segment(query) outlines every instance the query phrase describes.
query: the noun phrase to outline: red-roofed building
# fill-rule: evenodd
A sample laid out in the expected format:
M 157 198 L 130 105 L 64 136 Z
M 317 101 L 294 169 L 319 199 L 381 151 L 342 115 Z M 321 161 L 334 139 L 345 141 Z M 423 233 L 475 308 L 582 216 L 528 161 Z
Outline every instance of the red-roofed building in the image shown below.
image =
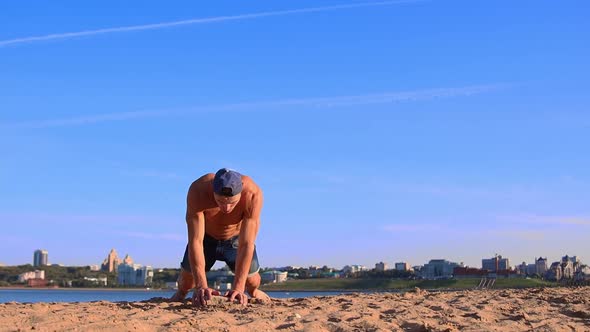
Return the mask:
M 30 287 L 47 287 L 48 283 L 48 281 L 44 279 L 33 278 L 27 280 L 27 286 Z
M 476 268 L 462 267 L 455 267 L 453 270 L 453 274 L 454 278 L 458 279 L 469 278 L 479 278 L 487 276 L 489 271 Z

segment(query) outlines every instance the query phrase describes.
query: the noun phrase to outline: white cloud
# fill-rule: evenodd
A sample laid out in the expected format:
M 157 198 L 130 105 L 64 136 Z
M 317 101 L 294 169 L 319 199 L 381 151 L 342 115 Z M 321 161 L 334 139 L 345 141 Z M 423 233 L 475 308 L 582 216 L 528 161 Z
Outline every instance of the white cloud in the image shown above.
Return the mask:
M 306 107 L 323 109 L 350 106 L 406 102 L 463 96 L 469 96 L 506 88 L 513 84 L 490 84 L 488 85 L 479 85 L 454 88 L 447 88 L 425 89 L 421 90 L 358 95 L 339 96 L 316 98 L 286 99 L 282 100 L 203 106 L 199 106 L 182 109 L 152 110 L 93 115 L 78 117 L 0 124 L 0 128 L 15 129 L 28 129 L 87 125 L 101 122 L 131 120 L 141 118 L 171 116 L 184 116 L 202 112 L 245 111 L 254 111 L 271 109 L 276 111 L 279 107 Z
M 369 2 L 329 6 L 266 12 L 228 16 L 223 16 L 193 19 L 169 22 L 131 26 L 107 28 L 74 32 L 52 34 L 40 36 L 34 36 L 18 38 L 0 41 L 0 47 L 22 44 L 28 44 L 38 42 L 54 40 L 65 40 L 80 37 L 85 37 L 97 35 L 128 32 L 133 31 L 154 30 L 189 25 L 206 24 L 230 21 L 250 20 L 275 16 L 280 16 L 318 12 L 323 12 L 366 7 L 383 6 L 419 2 L 418 0 Z
M 36 128 L 53 127 L 70 126 L 90 124 L 109 121 L 115 121 L 128 120 L 136 118 L 143 118 L 155 116 L 160 116 L 165 114 L 165 111 L 133 111 L 131 112 L 105 114 L 101 114 L 81 117 L 76 117 L 61 119 L 47 120 L 23 123 L 14 125 L 16 127 L 27 127 Z

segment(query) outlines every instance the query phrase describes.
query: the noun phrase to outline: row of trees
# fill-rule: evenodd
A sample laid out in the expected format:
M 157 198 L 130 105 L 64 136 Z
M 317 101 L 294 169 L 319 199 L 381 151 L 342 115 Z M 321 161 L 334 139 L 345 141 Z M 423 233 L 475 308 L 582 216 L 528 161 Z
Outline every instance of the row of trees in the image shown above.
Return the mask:
M 43 270 L 45 273 L 45 279 L 51 282 L 53 285 L 62 287 L 71 285 L 73 287 L 99 287 L 96 283 L 84 278 L 93 278 L 106 277 L 109 285 L 116 285 L 116 274 L 102 271 L 91 271 L 89 266 L 77 267 L 51 266 L 34 267 L 29 264 L 16 266 L 6 266 L 0 267 L 0 286 L 4 286 L 19 285 L 18 279 L 20 274 L 37 270 Z
M 295 279 L 301 279 L 322 278 L 329 277 L 334 274 L 339 274 L 343 277 L 349 278 L 370 279 L 381 279 L 385 278 L 394 279 L 411 279 L 416 277 L 415 273 L 411 271 L 402 271 L 394 270 L 376 271 L 375 269 L 350 273 L 345 273 L 339 270 L 336 270 L 327 266 L 320 267 L 322 268 L 312 270 L 308 268 L 301 268 L 284 270 Z M 261 270 L 261 272 L 273 270 L 266 268 Z
M 110 273 L 102 271 L 91 271 L 89 266 L 75 267 L 53 266 L 34 267 L 29 264 L 16 266 L 4 266 L 0 267 L 0 287 L 5 286 L 18 285 L 18 276 L 23 273 L 39 270 L 45 270 L 45 279 L 52 282 L 53 285 L 61 287 L 101 287 L 97 283 L 84 278 L 107 278 L 107 287 L 117 287 L 117 275 L 114 273 Z M 374 279 L 390 278 L 411 279 L 416 275 L 409 271 L 388 270 L 379 272 L 374 270 L 370 270 L 344 275 L 342 277 L 365 279 L 363 278 Z M 173 282 L 177 281 L 180 271 L 179 269 L 171 269 L 167 268 L 154 271 L 151 287 L 158 288 L 164 288 L 167 282 Z M 291 269 L 286 272 L 298 279 L 320 278 L 339 272 L 324 265 L 319 275 L 306 268 Z M 263 272 L 270 269 L 262 269 L 261 272 Z
M 107 287 L 117 287 L 117 277 L 116 273 L 110 273 L 103 271 L 91 271 L 90 266 L 50 266 L 34 267 L 29 264 L 16 266 L 0 266 L 0 287 L 5 287 L 19 285 L 23 285 L 18 280 L 19 275 L 28 272 L 39 270 L 45 271 L 45 279 L 49 281 L 51 285 L 62 287 L 82 287 L 86 288 L 99 287 L 105 287 L 93 281 L 85 278 L 107 278 Z M 163 269 L 155 271 L 151 286 L 155 288 L 163 288 L 167 282 L 175 282 L 178 278 L 180 271 L 179 269 Z

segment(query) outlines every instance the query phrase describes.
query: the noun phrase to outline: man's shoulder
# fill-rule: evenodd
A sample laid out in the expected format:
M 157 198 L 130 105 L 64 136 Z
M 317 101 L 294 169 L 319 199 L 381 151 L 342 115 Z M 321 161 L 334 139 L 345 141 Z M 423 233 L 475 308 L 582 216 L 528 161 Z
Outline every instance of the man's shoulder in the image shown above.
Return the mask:
M 213 173 L 209 173 L 200 177 L 194 181 L 192 183 L 190 187 L 192 189 L 198 189 L 205 188 L 210 184 L 211 184 L 214 178 L 214 174 Z
M 205 182 L 212 181 L 214 178 L 215 174 L 213 173 L 208 173 L 195 180 L 195 182 Z
M 213 198 L 213 188 L 212 181 L 213 183 L 214 174 L 205 174 L 193 182 L 190 186 L 187 196 L 187 203 L 188 211 L 194 213 L 206 210 L 215 207 L 215 202 Z
M 242 175 L 243 189 L 243 191 L 248 193 L 255 194 L 262 193 L 262 191 L 260 187 L 255 183 L 253 179 L 248 176 L 244 175 Z
M 247 218 L 254 216 L 258 216 L 262 207 L 263 203 L 263 193 L 261 188 L 249 177 L 243 176 L 243 185 L 242 199 L 245 200 L 244 209 L 245 213 L 244 217 Z
M 208 197 L 212 192 L 213 188 L 212 184 L 214 176 L 211 172 L 202 176 L 196 180 L 192 182 L 189 188 L 189 196 L 193 198 L 193 199 L 197 198 Z

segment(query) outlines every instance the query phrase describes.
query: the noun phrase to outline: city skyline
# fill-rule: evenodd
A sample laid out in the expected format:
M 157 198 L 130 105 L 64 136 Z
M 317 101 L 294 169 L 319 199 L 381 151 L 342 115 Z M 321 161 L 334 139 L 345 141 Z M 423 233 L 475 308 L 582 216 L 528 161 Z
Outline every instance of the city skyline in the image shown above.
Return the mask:
M 486 268 L 486 264 L 489 264 L 496 259 L 500 262 L 500 270 L 505 269 L 506 265 L 509 269 L 517 269 L 524 263 L 533 265 L 540 259 L 550 262 L 556 262 L 561 260 L 565 257 L 572 257 L 580 259 L 579 255 L 564 254 L 553 260 L 548 258 L 550 256 L 541 256 L 535 257 L 530 261 L 526 260 L 522 261 L 510 261 L 509 257 L 496 253 L 492 258 L 481 257 L 479 266 L 467 264 L 463 261 L 456 261 L 442 257 L 433 257 L 422 263 L 415 263 L 406 261 L 396 260 L 389 261 L 381 260 L 368 264 L 359 264 L 352 262 L 348 263 L 340 268 L 337 266 L 333 266 L 326 264 L 318 264 L 306 266 L 302 266 L 294 264 L 285 264 L 273 266 L 261 266 L 261 268 L 269 269 L 284 267 L 288 266 L 306 268 L 314 266 L 326 266 L 337 269 L 344 269 L 348 266 L 362 266 L 371 269 L 372 265 L 377 269 L 378 264 L 383 269 L 397 269 L 396 265 L 405 263 L 408 267 L 421 266 L 432 260 L 439 260 L 452 261 L 466 267 L 486 269 L 490 270 L 490 267 Z M 116 271 L 118 266 L 122 264 L 133 265 L 134 261 L 129 253 L 126 253 L 124 259 L 120 258 L 115 248 L 112 247 L 105 259 L 100 263 L 93 263 L 78 265 L 76 266 L 83 266 L 96 267 L 103 271 L 112 272 Z M 55 263 L 49 263 L 38 265 L 35 264 L 38 252 L 43 252 L 47 263 L 48 250 L 38 249 L 34 251 L 33 267 L 37 267 L 47 265 L 59 265 L 66 266 L 65 264 Z M 178 266 L 154 266 L 147 262 L 145 266 L 153 266 L 154 269 L 163 268 L 181 268 Z M 219 269 L 225 267 L 225 262 L 218 261 L 213 267 L 213 269 Z M 14 264 L 17 265 L 27 265 L 26 264 Z
M 475 4 L 469 1 L 314 1 L 182 3 L 133 3 L 108 0 L 98 5 L 76 3 L 0 4 L 0 256 L 0 263 L 11 265 L 31 262 L 31 253 L 40 247 L 49 250 L 51 262 L 72 265 L 99 264 L 112 247 L 154 267 L 179 267 L 187 240 L 185 217 L 187 187 L 198 177 L 223 167 L 234 168 L 257 182 L 266 196 L 256 245 L 261 266 L 373 264 L 380 261 L 423 264 L 436 256 L 476 267 L 480 259 L 500 253 L 520 264 L 542 254 L 552 260 L 565 254 L 590 257 L 590 172 L 590 156 L 585 152 L 590 141 L 589 49 L 585 46 L 590 25 L 585 14 L 590 5 L 585 2 L 552 3 L 499 1 Z

